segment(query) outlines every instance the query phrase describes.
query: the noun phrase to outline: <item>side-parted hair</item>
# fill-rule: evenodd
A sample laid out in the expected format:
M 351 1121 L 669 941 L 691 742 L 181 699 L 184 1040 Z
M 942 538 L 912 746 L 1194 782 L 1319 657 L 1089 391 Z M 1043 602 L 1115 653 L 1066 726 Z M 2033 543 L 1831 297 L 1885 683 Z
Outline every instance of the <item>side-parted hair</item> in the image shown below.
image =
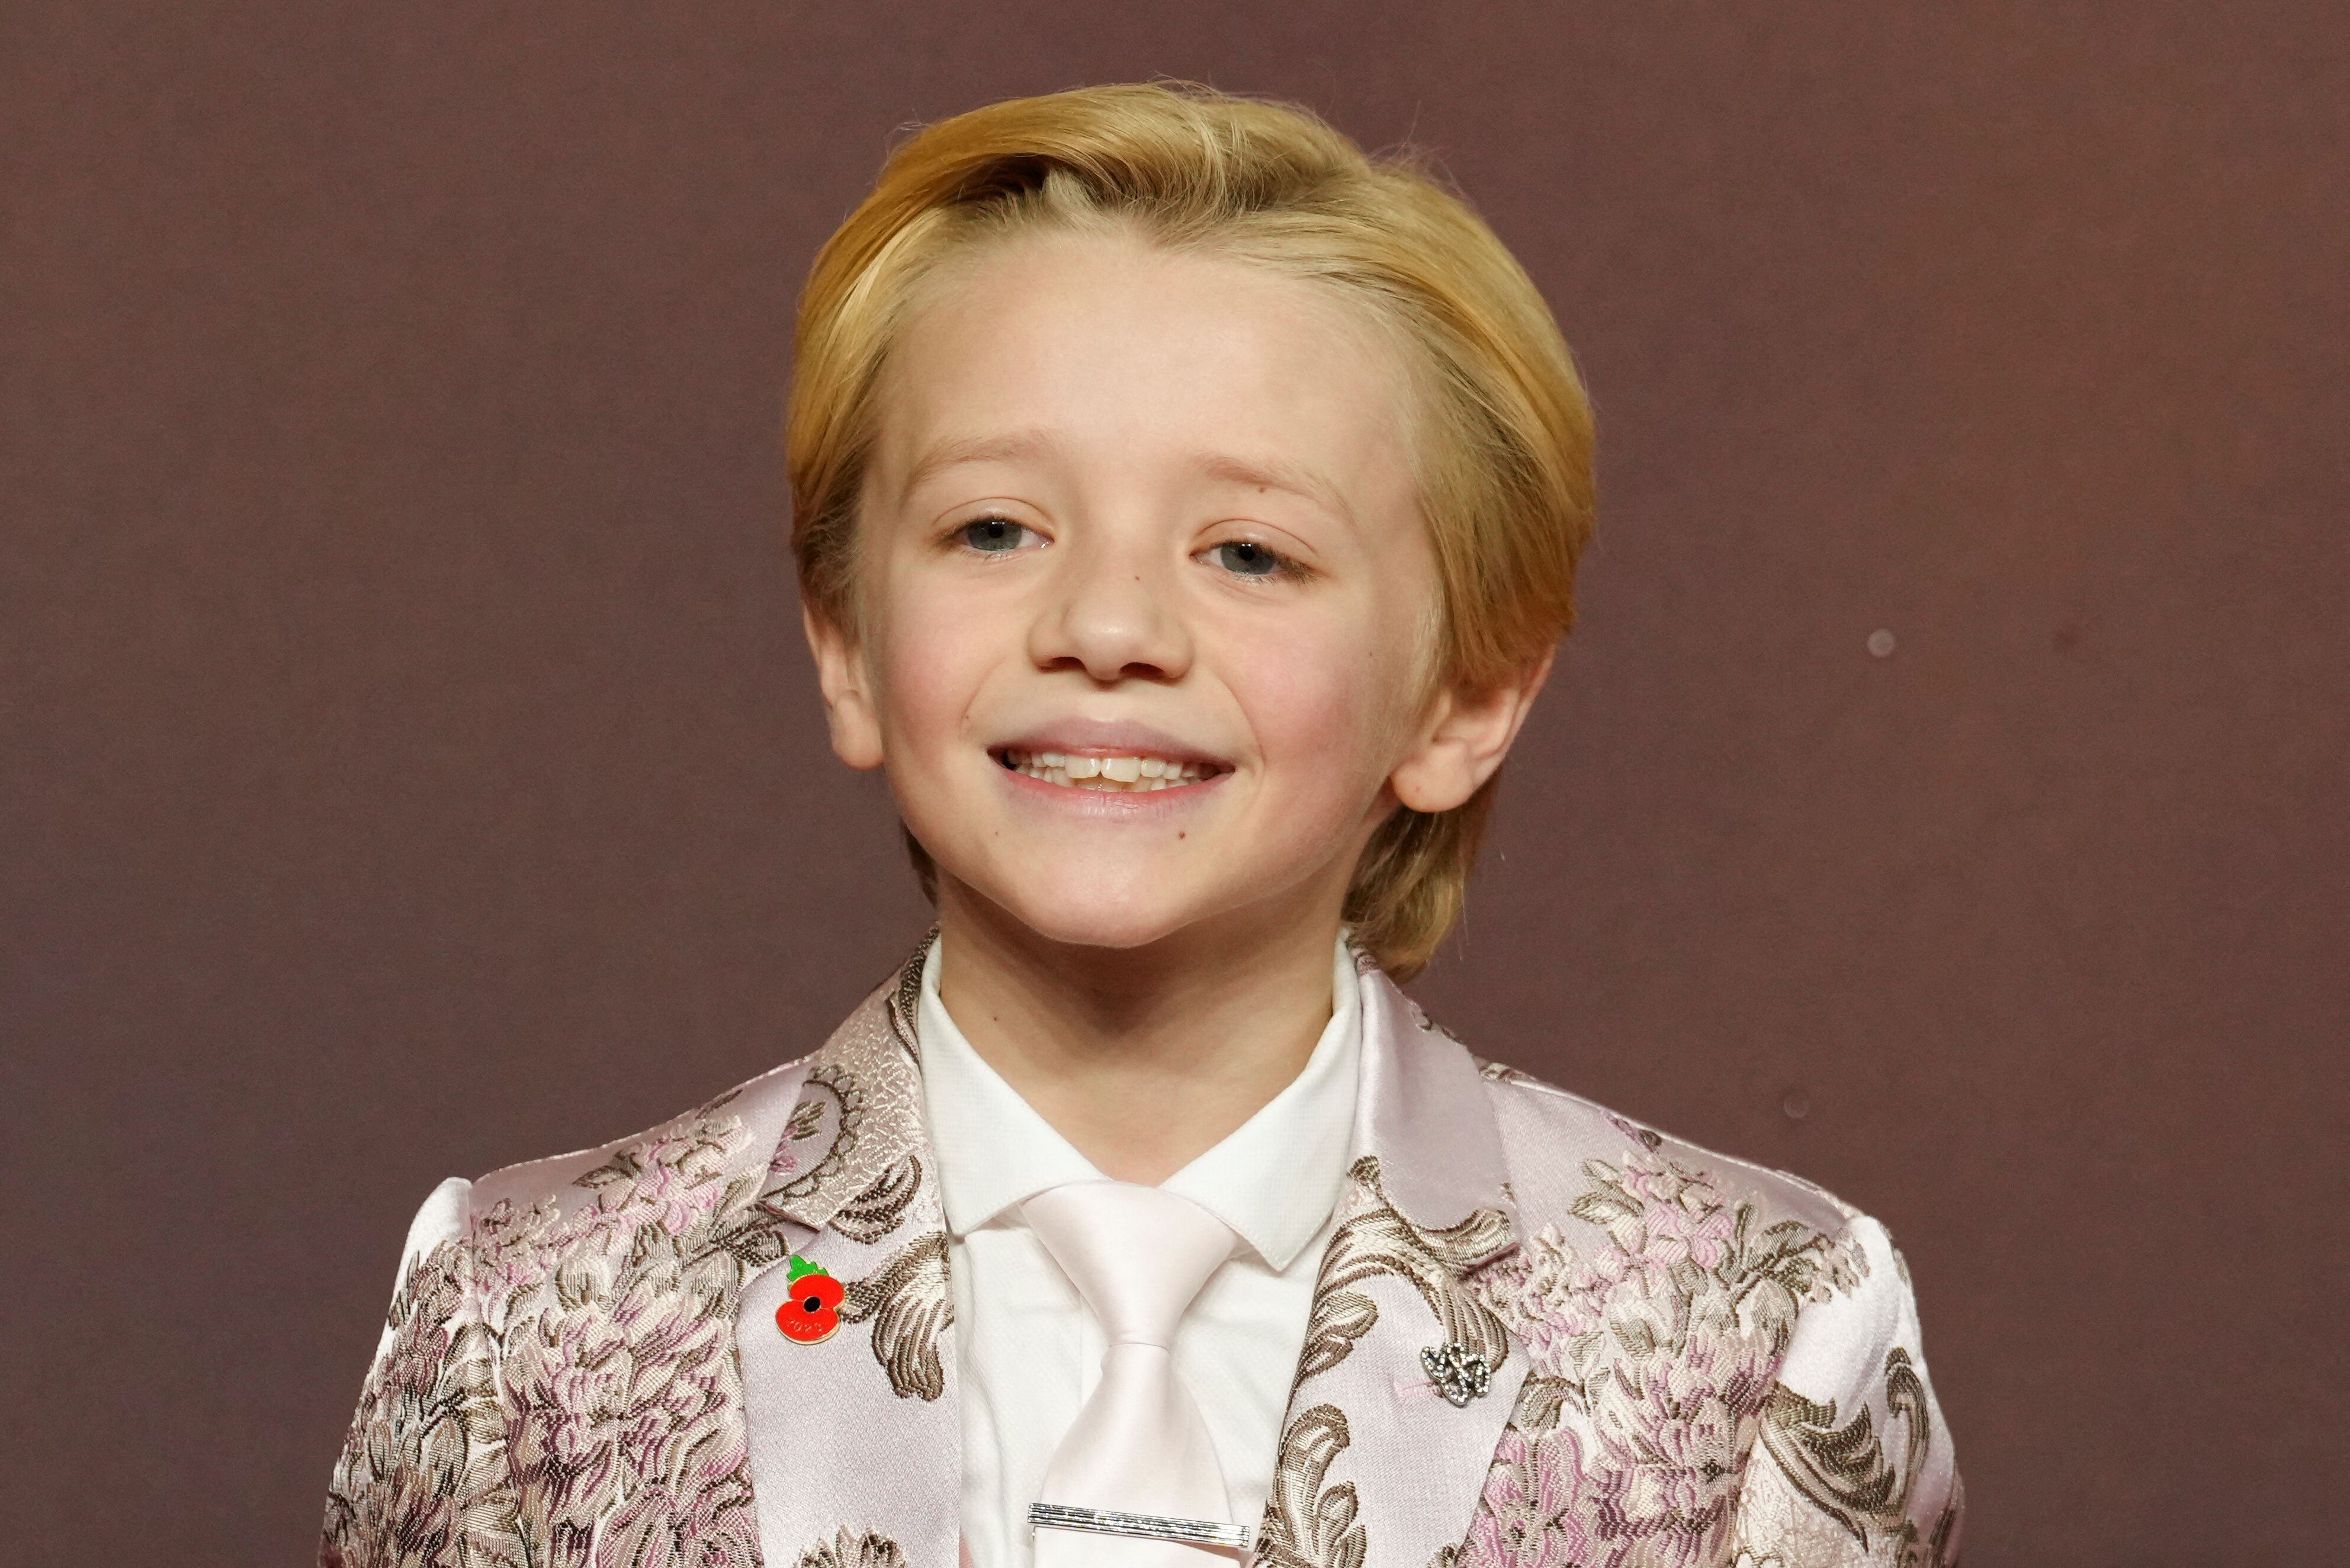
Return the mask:
M 847 630 L 857 626 L 858 501 L 876 433 L 877 387 L 892 342 L 943 262 L 993 240 L 1041 231 L 1121 231 L 1172 249 L 1227 256 L 1318 283 L 1357 306 L 1399 349 L 1413 394 L 1414 467 L 1442 590 L 1427 638 L 1429 690 L 1481 689 L 1534 666 L 1571 626 L 1575 564 L 1593 527 L 1592 421 L 1588 400 L 1543 296 L 1491 229 L 1409 153 L 1372 158 L 1307 110 L 1177 82 L 1105 86 L 992 104 L 922 129 L 891 152 L 875 187 L 820 251 L 800 301 L 786 435 L 794 548 L 803 597 L 814 614 Z M 1367 844 L 1344 909 L 1357 941 L 1399 980 L 1419 971 L 1459 915 L 1496 780 L 1458 808 L 1430 815 L 1399 806 Z M 935 891 L 935 866 L 909 838 L 926 891 Z

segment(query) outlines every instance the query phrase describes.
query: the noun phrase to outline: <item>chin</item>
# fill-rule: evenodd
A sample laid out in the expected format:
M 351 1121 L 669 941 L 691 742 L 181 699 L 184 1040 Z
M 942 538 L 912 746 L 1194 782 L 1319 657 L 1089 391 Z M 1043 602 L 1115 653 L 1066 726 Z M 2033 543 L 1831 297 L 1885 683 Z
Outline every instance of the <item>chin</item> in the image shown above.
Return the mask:
M 1191 923 L 1163 899 L 1070 898 L 1064 890 L 1039 888 L 998 902 L 1020 923 L 1048 942 L 1067 946 L 1125 950 L 1142 949 L 1173 935 Z
M 993 907 L 1046 943 L 1119 950 L 1143 948 L 1173 936 L 1211 913 L 1201 907 L 1200 893 L 1156 857 L 1142 865 L 1093 855 L 1058 856 L 1045 854 L 975 867 L 978 877 L 960 877 L 968 894 Z

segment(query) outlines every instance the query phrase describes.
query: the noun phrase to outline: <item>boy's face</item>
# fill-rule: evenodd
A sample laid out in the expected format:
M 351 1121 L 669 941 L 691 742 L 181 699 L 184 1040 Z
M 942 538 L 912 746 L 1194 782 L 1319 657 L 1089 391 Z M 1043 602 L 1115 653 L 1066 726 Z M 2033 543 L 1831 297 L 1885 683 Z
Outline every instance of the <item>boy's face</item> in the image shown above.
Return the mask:
M 854 633 L 810 620 L 837 752 L 854 766 L 884 766 L 908 826 L 936 860 L 950 917 L 975 895 L 1052 942 L 1131 949 L 1189 931 L 1240 936 L 1336 915 L 1365 841 L 1399 798 L 1425 811 L 1460 805 L 1498 763 L 1530 695 L 1422 701 L 1440 589 L 1410 467 L 1407 398 L 1391 354 L 1343 306 L 1310 284 L 1232 260 L 1171 254 L 1125 237 L 1058 234 L 1020 237 L 970 256 L 901 332 L 887 372 L 859 516 L 860 623 Z

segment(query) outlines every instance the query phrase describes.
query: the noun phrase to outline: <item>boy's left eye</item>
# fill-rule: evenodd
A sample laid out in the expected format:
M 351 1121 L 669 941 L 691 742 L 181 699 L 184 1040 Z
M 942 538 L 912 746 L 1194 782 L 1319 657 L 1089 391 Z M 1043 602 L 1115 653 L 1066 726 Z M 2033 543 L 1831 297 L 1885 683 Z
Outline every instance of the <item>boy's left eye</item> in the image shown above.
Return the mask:
M 1235 540 L 1214 546 L 1205 553 L 1211 562 L 1235 576 L 1253 577 L 1270 576 L 1280 573 L 1289 565 L 1284 557 L 1262 544 L 1246 540 Z
M 1020 549 L 1028 542 L 1034 532 L 1025 525 L 1003 517 L 990 516 L 973 520 L 960 526 L 955 532 L 956 539 L 969 549 L 986 554 L 1006 553 Z

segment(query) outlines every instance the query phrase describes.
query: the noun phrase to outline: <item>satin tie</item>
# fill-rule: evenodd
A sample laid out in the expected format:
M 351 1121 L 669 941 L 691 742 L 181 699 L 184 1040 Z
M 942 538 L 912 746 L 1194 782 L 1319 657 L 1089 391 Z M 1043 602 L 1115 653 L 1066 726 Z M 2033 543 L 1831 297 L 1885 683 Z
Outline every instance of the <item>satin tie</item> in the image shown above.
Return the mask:
M 1221 1467 L 1201 1412 L 1174 1366 L 1170 1348 L 1176 1327 L 1194 1297 L 1231 1253 L 1236 1237 L 1227 1226 L 1191 1200 L 1155 1188 L 1107 1180 L 1069 1184 L 1043 1192 L 1023 1205 L 1026 1220 L 1103 1329 L 1107 1343 L 1097 1383 L 1047 1465 L 1038 1503 L 1226 1525 L 1232 1519 Z M 1208 1568 L 1234 1560 L 1234 1551 L 1049 1526 L 1035 1530 L 1035 1568 Z

